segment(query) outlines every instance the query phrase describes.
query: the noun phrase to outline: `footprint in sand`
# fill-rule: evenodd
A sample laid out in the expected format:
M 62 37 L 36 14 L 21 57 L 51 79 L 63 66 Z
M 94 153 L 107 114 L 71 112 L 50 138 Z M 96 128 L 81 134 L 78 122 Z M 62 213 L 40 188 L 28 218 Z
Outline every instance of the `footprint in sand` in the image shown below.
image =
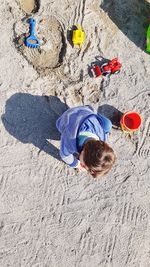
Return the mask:
M 16 43 L 17 48 L 27 60 L 30 64 L 32 64 L 37 71 L 42 73 L 47 72 L 48 69 L 52 69 L 58 66 L 62 63 L 62 58 L 65 53 L 65 46 L 63 36 L 63 31 L 61 25 L 57 19 L 53 16 L 46 18 L 41 19 L 39 22 L 37 18 L 36 23 L 36 36 L 40 42 L 40 47 L 39 49 L 35 49 L 29 48 L 24 45 L 23 39 L 25 35 L 25 33 L 28 33 L 29 29 L 29 24 L 25 22 L 26 23 L 22 23 L 22 21 L 18 22 L 15 27 Z
M 21 9 L 28 14 L 35 13 L 39 10 L 40 5 L 40 1 L 38 0 L 18 0 L 20 3 Z
M 147 120 L 144 127 L 143 135 L 138 145 L 138 147 L 137 152 L 139 156 L 148 160 L 148 159 L 150 155 L 150 144 L 149 146 L 150 142 L 150 119 L 147 119 Z

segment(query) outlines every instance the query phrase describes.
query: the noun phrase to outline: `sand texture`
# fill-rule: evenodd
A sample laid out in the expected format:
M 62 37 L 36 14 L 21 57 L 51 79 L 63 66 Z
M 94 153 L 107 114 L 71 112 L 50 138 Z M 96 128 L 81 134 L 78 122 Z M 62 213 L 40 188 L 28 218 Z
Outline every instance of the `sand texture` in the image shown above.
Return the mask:
M 150 55 L 145 52 L 146 31 L 150 12 L 150 1 L 134 0 L 130 1 L 120 0 L 54 0 L 29 1 L 17 0 L 1 0 L 0 7 L 0 112 L 1 116 L 0 127 L 0 267 L 150 267 L 150 124 Z M 91 178 L 87 173 L 77 173 L 62 162 L 59 155 L 60 136 L 55 125 L 57 118 L 69 107 L 89 104 L 111 119 L 115 125 L 109 138 L 109 143 L 114 149 L 117 155 L 117 161 L 111 172 L 106 176 L 97 180 Z M 90 66 L 92 62 L 97 62 L 99 56 L 105 59 L 110 59 L 117 57 L 122 64 L 121 73 L 111 76 L 107 86 L 101 77 L 96 79 L 91 76 Z M 140 113 L 142 117 L 142 125 L 140 130 L 130 136 L 118 129 L 118 121 L 122 113 L 129 110 L 134 110 Z M 32 15 L 36 21 L 36 36 L 40 42 L 40 48 L 36 50 L 24 46 L 24 38 L 29 35 L 29 28 L 28 19 Z M 72 29 L 80 23 L 85 32 L 85 40 L 81 49 L 77 46 L 73 47 L 71 39 Z

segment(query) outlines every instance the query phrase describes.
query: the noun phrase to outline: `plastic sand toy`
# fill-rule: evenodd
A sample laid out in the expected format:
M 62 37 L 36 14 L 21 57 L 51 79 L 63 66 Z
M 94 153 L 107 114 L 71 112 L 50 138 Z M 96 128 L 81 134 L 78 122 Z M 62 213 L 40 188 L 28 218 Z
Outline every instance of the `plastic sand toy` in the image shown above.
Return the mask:
M 72 41 L 74 45 L 79 45 L 80 47 L 81 48 L 84 41 L 84 32 L 79 24 L 76 30 L 73 30 L 73 32 Z
M 147 30 L 147 34 L 146 47 L 146 52 L 150 53 L 150 25 L 149 25 Z
M 125 112 L 122 116 L 120 122 L 121 127 L 123 132 L 125 132 L 130 133 L 135 131 L 138 130 L 141 125 L 141 121 L 142 121 L 140 114 L 134 111 L 127 111 L 129 112 Z
M 31 18 L 29 20 L 30 29 L 30 33 L 29 38 L 28 36 L 25 40 L 25 45 L 30 48 L 38 48 L 39 46 L 39 42 L 35 35 L 35 27 L 36 23 L 35 19 Z
M 104 63 L 101 65 L 97 64 L 93 64 L 92 67 L 91 71 L 92 71 L 94 77 L 98 77 L 103 75 L 104 76 L 110 76 L 112 74 L 116 74 L 120 72 L 120 69 L 122 65 L 119 62 L 117 58 L 113 58 L 115 59 L 110 60 L 106 63 Z

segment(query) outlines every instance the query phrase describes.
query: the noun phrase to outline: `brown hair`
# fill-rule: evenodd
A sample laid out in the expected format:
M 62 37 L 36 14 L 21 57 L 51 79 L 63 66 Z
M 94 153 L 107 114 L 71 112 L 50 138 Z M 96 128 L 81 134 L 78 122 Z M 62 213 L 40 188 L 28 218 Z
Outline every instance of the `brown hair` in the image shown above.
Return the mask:
M 107 173 L 111 168 L 115 161 L 116 157 L 112 148 L 106 143 L 102 141 L 99 141 L 94 139 L 90 139 L 90 140 L 86 142 L 83 148 L 83 158 L 84 162 L 90 173 L 94 178 L 98 176 L 101 176 Z

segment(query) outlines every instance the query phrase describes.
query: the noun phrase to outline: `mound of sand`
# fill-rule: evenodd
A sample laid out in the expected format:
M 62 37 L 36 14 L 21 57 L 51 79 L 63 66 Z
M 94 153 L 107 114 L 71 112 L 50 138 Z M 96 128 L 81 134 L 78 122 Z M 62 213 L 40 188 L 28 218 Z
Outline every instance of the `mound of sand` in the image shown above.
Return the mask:
M 26 30 L 27 26 L 27 21 L 23 23 L 21 22 L 23 21 L 18 22 L 15 26 L 15 33 L 17 42 L 16 45 L 21 54 L 27 59 L 29 63 L 33 65 L 38 71 L 42 70 L 43 71 L 46 69 L 52 69 L 60 65 L 61 61 L 61 54 L 63 49 L 63 32 L 61 26 L 59 22 L 56 18 L 52 16 L 53 17 L 44 18 L 39 21 L 38 24 L 36 36 L 39 41 L 40 39 L 40 48 L 38 49 L 31 49 L 24 45 L 24 41 L 26 37 L 27 39 L 28 34 L 25 35 Z

